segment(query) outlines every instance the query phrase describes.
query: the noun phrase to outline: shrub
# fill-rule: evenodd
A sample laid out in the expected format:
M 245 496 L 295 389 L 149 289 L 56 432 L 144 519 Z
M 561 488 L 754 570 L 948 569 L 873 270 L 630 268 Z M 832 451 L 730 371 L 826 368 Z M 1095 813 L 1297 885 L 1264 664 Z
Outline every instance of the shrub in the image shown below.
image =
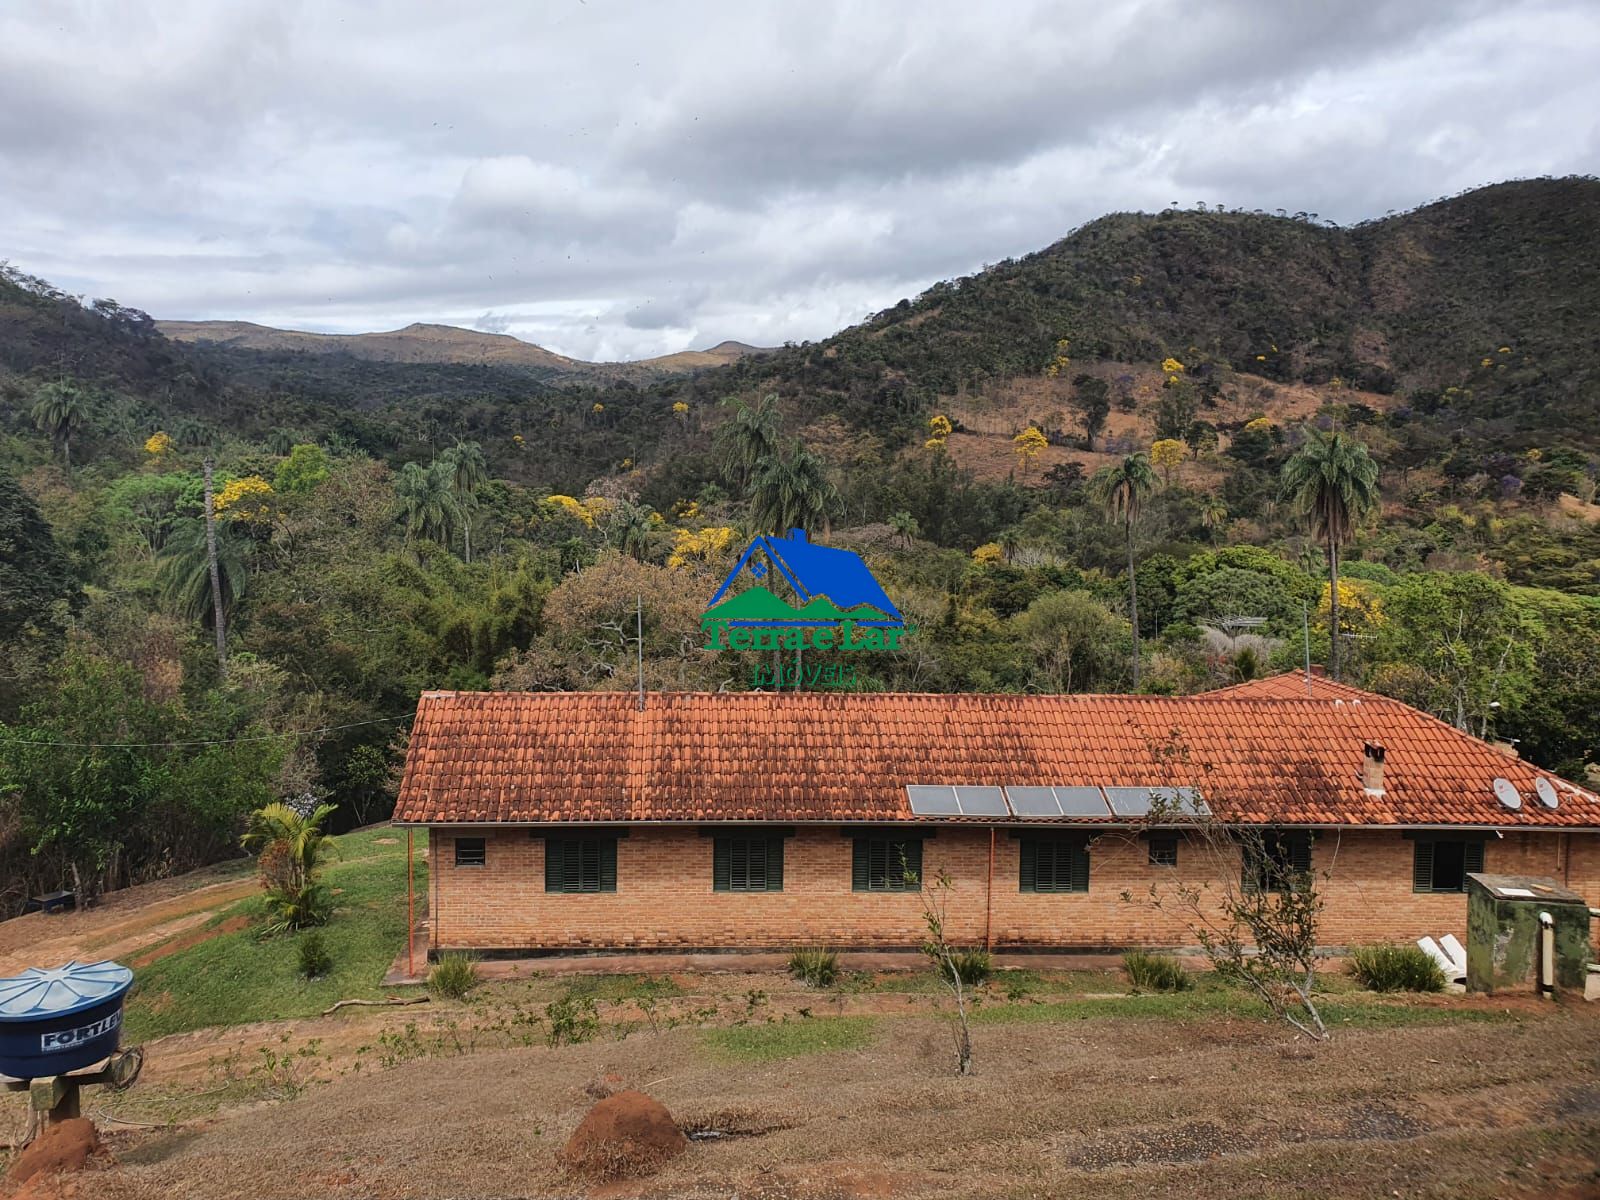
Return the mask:
M 546 1005 L 545 1014 L 549 1024 L 547 1039 L 549 1046 L 556 1047 L 564 1043 L 575 1044 L 584 1042 L 595 1036 L 599 1028 L 598 1012 L 595 1000 L 591 996 L 570 994 Z
M 1352 973 L 1363 986 L 1374 992 L 1408 991 L 1433 992 L 1442 990 L 1447 982 L 1444 973 L 1435 960 L 1414 945 L 1380 944 L 1354 948 L 1351 953 Z
M 428 973 L 427 984 L 430 991 L 436 995 L 451 998 L 462 998 L 475 987 L 479 980 L 477 963 L 471 956 L 459 953 L 448 953 L 441 956 Z
M 310 882 L 288 891 L 273 891 L 266 894 L 267 921 L 263 929 L 264 934 L 273 935 L 326 925 L 332 914 L 332 896 L 326 886 L 319 882 Z
M 325 975 L 332 969 L 333 960 L 320 933 L 313 931 L 301 939 L 298 946 L 298 962 L 300 975 L 307 979 L 314 979 Z
M 832 985 L 838 977 L 838 957 L 836 952 L 823 948 L 800 948 L 793 951 L 789 960 L 789 971 L 792 977 L 812 987 L 827 987 Z
M 1193 985 L 1189 974 L 1176 958 L 1170 955 L 1152 954 L 1137 950 L 1123 954 L 1123 964 L 1132 985 L 1136 991 L 1174 992 L 1187 990 Z
M 975 986 L 985 981 L 993 971 L 993 959 L 988 951 L 973 949 L 956 951 L 950 956 L 953 968 L 963 984 L 970 986 Z

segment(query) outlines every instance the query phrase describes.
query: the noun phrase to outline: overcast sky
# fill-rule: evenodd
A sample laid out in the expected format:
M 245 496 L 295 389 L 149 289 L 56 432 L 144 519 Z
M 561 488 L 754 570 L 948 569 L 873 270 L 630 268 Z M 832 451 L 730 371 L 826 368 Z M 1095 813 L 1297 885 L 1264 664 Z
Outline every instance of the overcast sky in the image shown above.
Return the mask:
M 1346 223 L 1510 176 L 1600 172 L 1600 6 L 1593 1 L 1285 0 L 1127 3 L 890 2 L 690 3 L 548 0 L 542 3 L 27 3 L 0 4 L 0 257 L 75 292 L 111 297 L 160 317 L 241 319 L 300 329 L 355 333 L 428 320 L 514 334 L 578 358 L 636 358 L 734 338 L 760 344 L 821 337 L 942 279 L 1044 246 L 1105 211 L 1206 204 L 1312 211 Z

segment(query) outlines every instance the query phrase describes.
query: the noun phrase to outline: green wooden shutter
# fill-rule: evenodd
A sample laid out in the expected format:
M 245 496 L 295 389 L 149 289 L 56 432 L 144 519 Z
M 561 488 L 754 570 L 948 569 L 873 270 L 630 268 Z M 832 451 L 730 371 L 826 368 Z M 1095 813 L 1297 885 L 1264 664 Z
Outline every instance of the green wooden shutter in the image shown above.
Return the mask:
M 1038 843 L 1031 839 L 1024 839 L 1020 846 L 1019 892 L 1034 892 L 1038 891 L 1037 861 Z
M 766 840 L 766 891 L 782 892 L 783 887 L 784 838 L 780 836 L 772 836 Z
M 1414 843 L 1413 884 L 1413 892 L 1431 892 L 1433 887 L 1433 854 L 1434 846 L 1432 842 L 1420 840 Z
M 1086 844 L 1078 844 L 1070 847 L 1070 869 L 1069 890 L 1077 892 L 1087 892 L 1089 888 L 1089 852 Z
M 561 892 L 565 890 L 564 881 L 564 859 L 565 841 L 554 838 L 547 838 L 545 842 L 545 888 L 547 892 Z
M 1289 836 L 1289 858 L 1292 871 L 1297 875 L 1304 875 L 1311 871 L 1312 857 L 1311 836 L 1310 832 L 1297 832 Z
M 1484 871 L 1484 842 L 1479 840 L 1467 841 L 1464 848 L 1464 873 L 1480 873 Z M 1465 890 L 1465 880 L 1463 880 L 1463 890 Z
M 617 841 L 613 838 L 606 838 L 599 842 L 599 853 L 598 890 L 604 892 L 617 892 Z
M 717 836 L 714 840 L 713 867 L 713 890 L 722 892 L 731 891 L 731 839 Z
M 920 839 L 911 839 L 898 844 L 894 862 L 891 867 L 895 875 L 895 884 L 903 890 L 911 890 L 920 888 L 922 877 L 922 843 Z M 913 876 L 916 882 L 910 882 L 906 879 L 907 874 Z
M 856 838 L 853 842 L 852 873 L 852 891 L 868 891 L 870 883 L 870 851 L 869 840 L 864 838 Z

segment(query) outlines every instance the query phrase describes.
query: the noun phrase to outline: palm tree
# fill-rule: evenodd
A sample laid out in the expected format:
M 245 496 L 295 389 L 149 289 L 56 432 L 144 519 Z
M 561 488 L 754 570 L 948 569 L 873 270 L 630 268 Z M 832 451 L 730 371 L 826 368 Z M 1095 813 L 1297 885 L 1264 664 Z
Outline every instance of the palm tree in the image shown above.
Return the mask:
M 909 548 L 913 539 L 920 534 L 919 524 L 914 516 L 908 512 L 901 510 L 890 515 L 887 522 L 890 528 L 899 540 L 902 548 Z
M 621 552 L 631 555 L 635 560 L 642 563 L 648 559 L 652 543 L 652 523 L 647 509 L 630 501 L 623 501 L 614 508 L 607 524 L 607 535 Z
M 717 431 L 716 442 L 723 459 L 723 469 L 728 480 L 743 492 L 750 487 L 764 463 L 776 457 L 778 452 L 778 419 L 776 394 L 768 394 L 755 406 L 737 400 L 737 414 Z
M 471 518 L 477 507 L 476 491 L 488 480 L 488 470 L 485 456 L 478 442 L 459 443 L 441 456 L 441 460 L 449 464 L 452 493 L 460 510 L 464 539 L 464 556 L 467 563 L 472 562 L 471 529 Z
M 1089 491 L 1095 501 L 1103 506 L 1109 517 L 1124 524 L 1127 548 L 1130 598 L 1130 616 L 1133 638 L 1132 682 L 1134 690 L 1138 690 L 1140 669 L 1140 647 L 1134 548 L 1134 528 L 1144 498 L 1156 488 L 1156 476 L 1147 454 L 1140 452 L 1125 456 L 1121 462 L 1101 468 L 1090 480 Z
M 203 521 L 196 521 L 169 540 L 167 553 L 162 557 L 158 577 L 164 601 L 187 619 L 215 626 L 215 615 L 206 529 Z M 218 589 L 223 614 L 230 613 L 245 592 L 248 580 L 248 542 L 230 521 L 216 526 L 216 556 Z
M 789 529 L 809 529 L 821 523 L 824 541 L 831 536 L 831 513 L 837 501 L 837 491 L 828 477 L 824 462 L 811 451 L 792 445 L 787 451 L 764 460 L 752 480 L 750 522 L 754 531 L 780 534 Z
M 315 877 L 318 867 L 334 850 L 322 825 L 337 807 L 323 803 L 307 814 L 281 801 L 254 811 L 240 845 L 258 853 L 258 868 L 275 918 L 267 928 L 275 932 L 325 923 L 330 907 L 330 898 Z
M 453 489 L 454 467 L 446 459 L 439 459 L 426 469 L 416 462 L 405 463 L 396 481 L 396 492 L 401 504 L 407 542 L 411 543 L 419 537 L 448 547 L 452 524 L 460 518 L 460 507 Z
M 70 441 L 73 433 L 82 427 L 87 413 L 87 402 L 83 392 L 70 382 L 57 382 L 46 385 L 39 390 L 31 415 L 37 427 L 48 435 L 62 449 L 66 471 L 70 472 Z
M 1325 545 L 1329 569 L 1330 591 L 1330 676 L 1337 681 L 1340 677 L 1340 628 L 1338 564 L 1340 547 L 1348 542 L 1360 520 L 1376 507 L 1379 499 L 1378 466 L 1362 443 L 1338 431 L 1326 434 L 1314 431 L 1305 446 L 1283 465 L 1281 490 L 1300 516 L 1307 520 L 1312 536 Z
M 1211 495 L 1202 502 L 1200 510 L 1200 520 L 1203 527 L 1209 531 L 1214 545 L 1220 531 L 1226 527 L 1230 514 L 1225 502 L 1219 496 Z

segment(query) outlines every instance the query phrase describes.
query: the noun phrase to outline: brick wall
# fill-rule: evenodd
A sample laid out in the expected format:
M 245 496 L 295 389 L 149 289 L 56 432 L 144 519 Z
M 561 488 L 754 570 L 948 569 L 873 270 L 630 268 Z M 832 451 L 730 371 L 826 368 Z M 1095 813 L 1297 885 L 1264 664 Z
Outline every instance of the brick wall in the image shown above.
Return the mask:
M 923 933 L 921 902 L 916 895 L 851 891 L 851 841 L 835 827 L 805 827 L 786 840 L 782 893 L 722 893 L 712 891 L 712 840 L 694 828 L 636 827 L 617 844 L 617 892 L 575 895 L 544 892 L 544 840 L 518 827 L 429 831 L 432 938 L 435 949 L 675 948 L 915 945 Z M 1081 948 L 1185 945 L 1193 942 L 1179 921 L 1147 903 L 1152 884 L 1169 893 L 1176 883 L 1200 884 L 1240 870 L 1236 853 L 1222 860 L 1198 842 L 1181 842 L 1177 867 L 1152 866 L 1145 841 L 1125 832 L 1104 835 L 1092 844 L 1090 886 L 1087 893 L 1037 894 L 1019 892 L 1019 842 L 1003 829 L 993 837 L 993 890 L 986 904 L 991 839 L 988 829 L 944 828 L 924 843 L 924 878 L 946 872 L 953 882 L 946 919 L 954 941 L 982 942 L 987 921 L 996 946 Z M 1412 892 L 1412 843 L 1396 831 L 1356 830 L 1339 833 L 1320 831 L 1313 845 L 1313 868 L 1327 872 L 1322 940 L 1328 947 L 1451 933 L 1465 941 L 1465 897 Z M 1600 834 L 1517 833 L 1485 843 L 1485 871 L 1553 876 L 1600 907 Z M 454 866 L 453 837 L 486 836 L 485 866 Z

